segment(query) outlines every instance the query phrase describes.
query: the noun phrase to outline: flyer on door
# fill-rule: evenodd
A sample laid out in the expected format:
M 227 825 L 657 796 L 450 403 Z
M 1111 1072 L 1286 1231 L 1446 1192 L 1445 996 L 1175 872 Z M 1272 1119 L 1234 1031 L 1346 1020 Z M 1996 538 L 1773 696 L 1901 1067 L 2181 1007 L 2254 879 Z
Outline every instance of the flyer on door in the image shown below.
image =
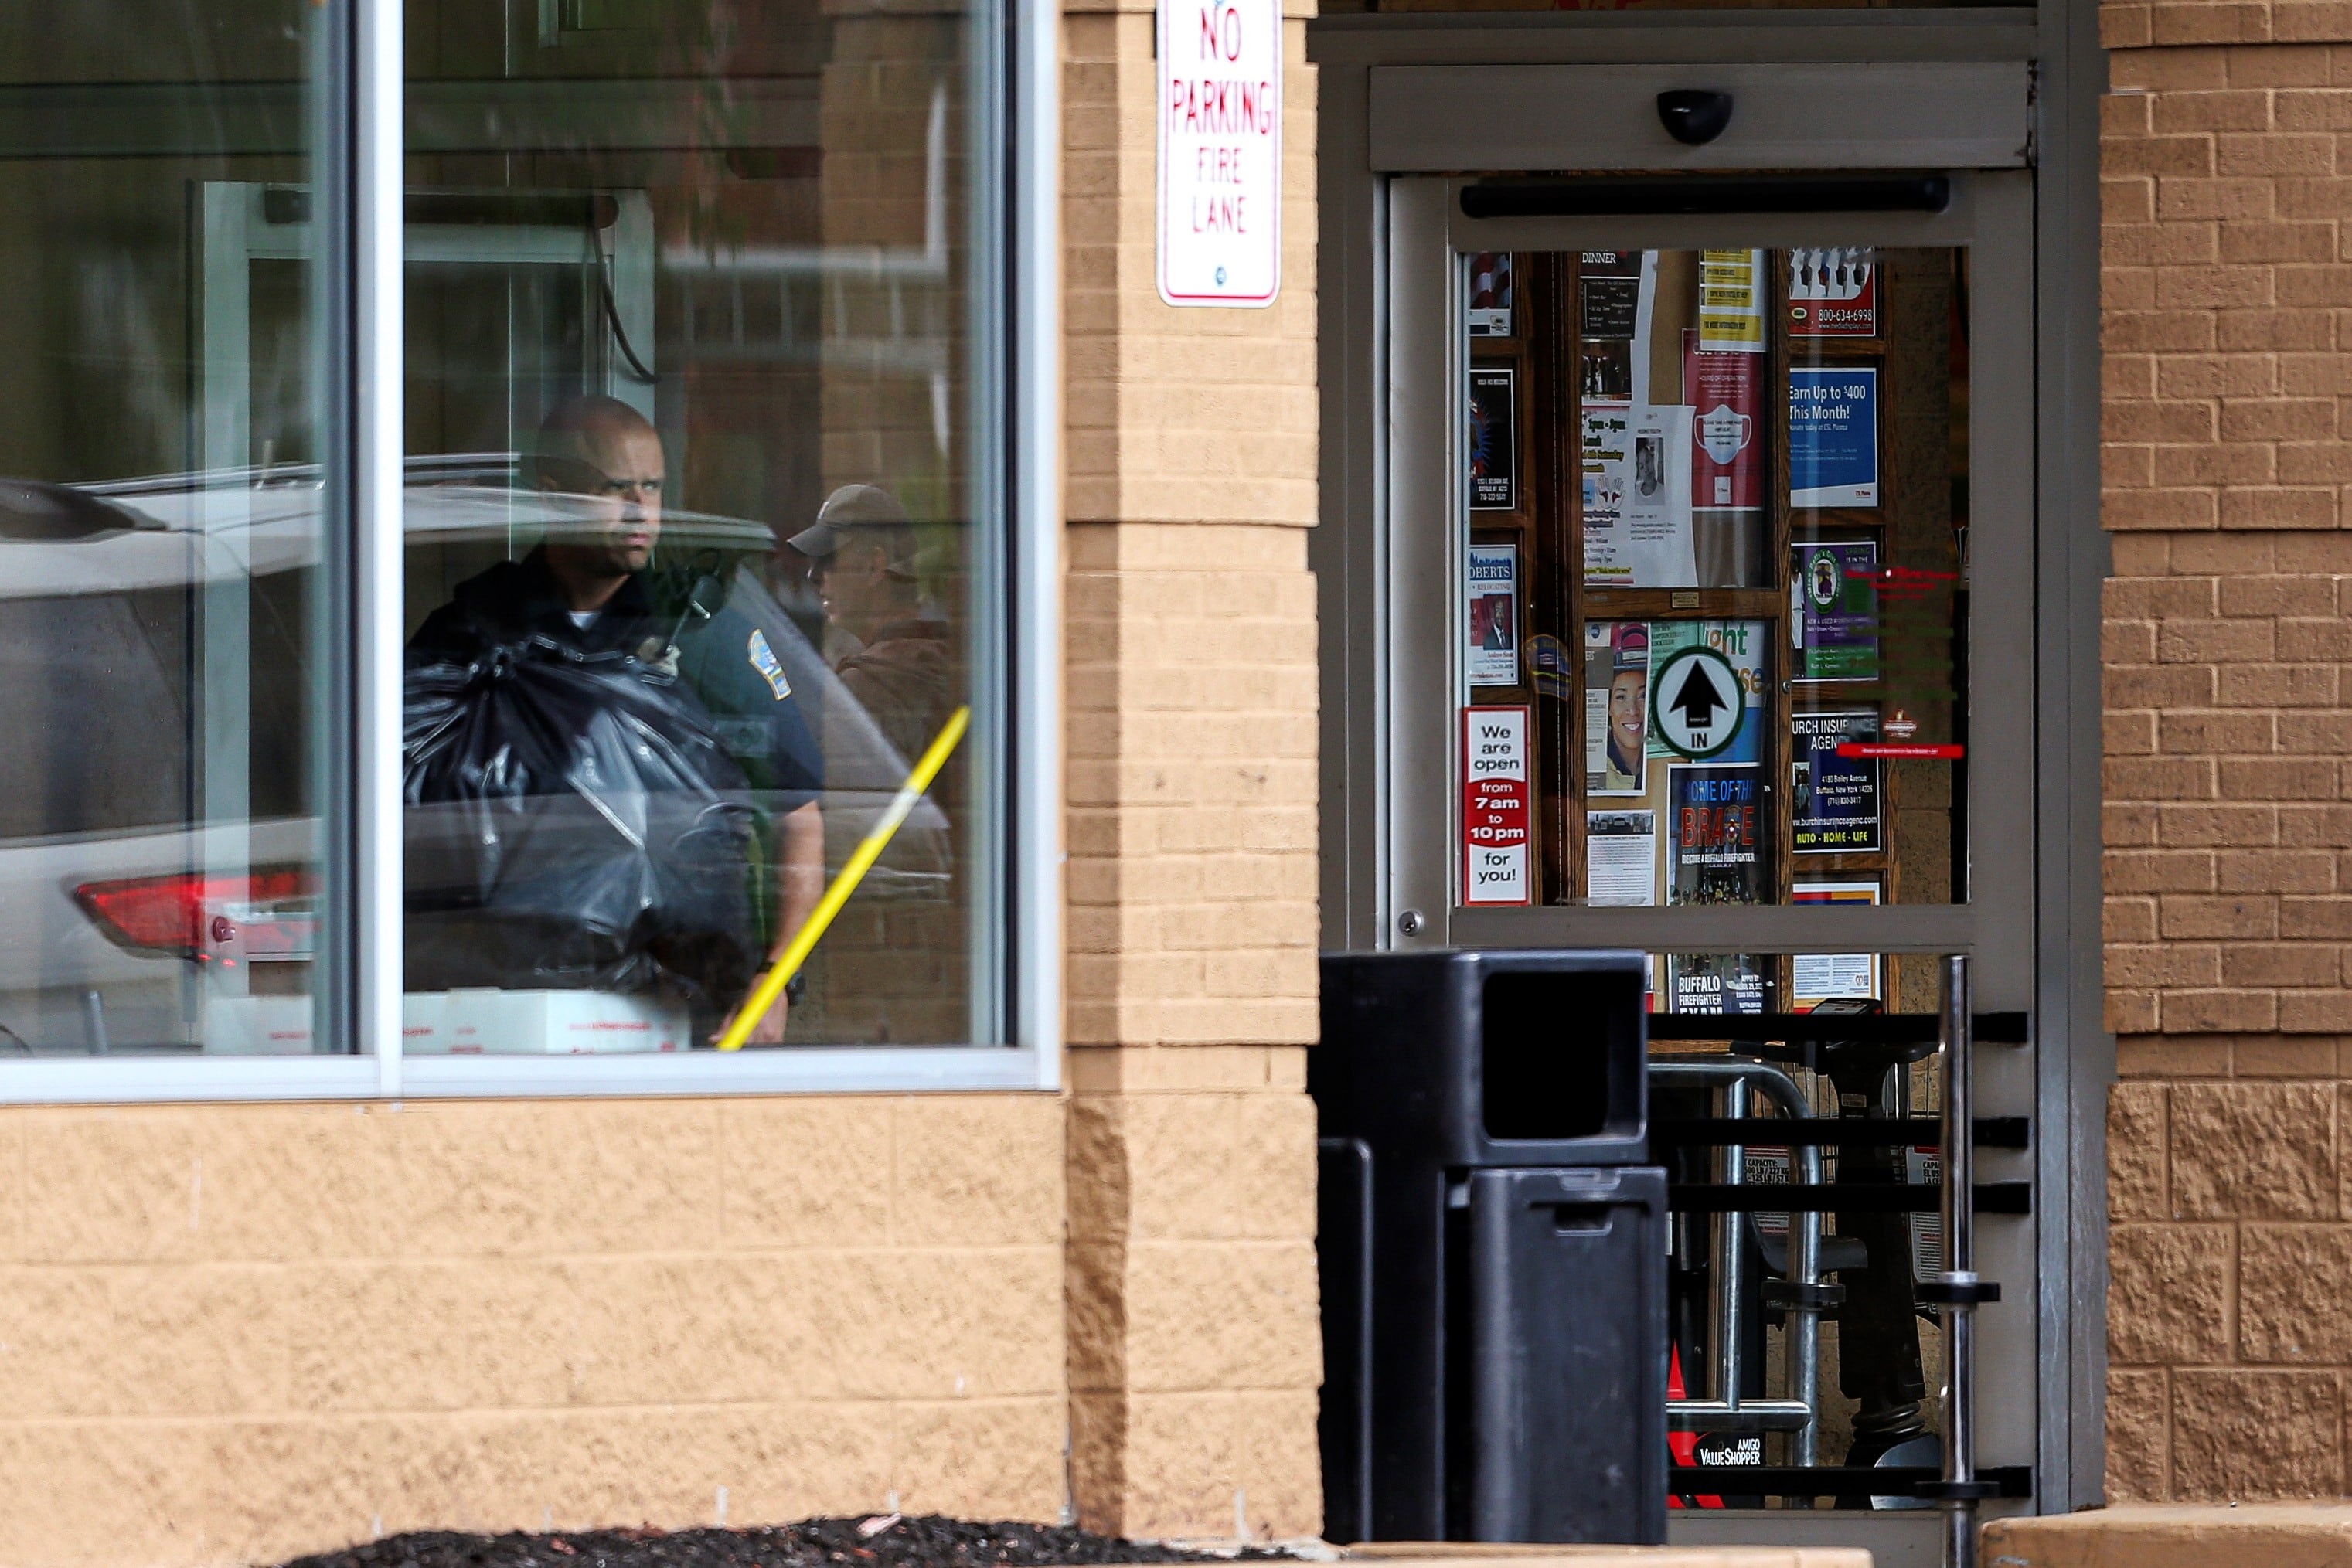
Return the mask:
M 1760 1015 L 1765 1011 L 1769 958 L 1756 954 L 1675 954 L 1669 956 L 1670 1010 L 1677 1014 Z M 1785 1171 L 1776 1179 L 1787 1181 Z
M 1523 905 L 1533 902 L 1529 850 L 1533 818 L 1530 755 L 1531 709 L 1525 706 L 1473 706 L 1463 709 L 1462 902 L 1473 906 Z
M 1764 358 L 1751 353 L 1702 351 L 1696 329 L 1685 330 L 1685 401 L 1693 407 L 1691 504 L 1696 508 L 1746 512 L 1761 511 L 1765 503 L 1763 455 L 1766 444 L 1763 414 Z
M 1754 764 L 1695 763 L 1669 767 L 1668 904 L 1751 904 L 1762 902 L 1766 871 L 1763 848 L 1765 825 L 1760 768 Z
M 1764 252 L 1759 249 L 1701 250 L 1699 267 L 1699 348 L 1702 351 L 1761 354 L 1765 351 L 1764 310 Z
M 1880 486 L 1877 404 L 1878 371 L 1874 365 L 1791 367 L 1789 371 L 1790 473 L 1790 506 L 1802 508 L 1876 508 L 1880 504 Z
M 1836 712 L 1799 712 L 1791 715 L 1793 763 L 1792 846 L 1796 853 L 1875 852 L 1883 847 L 1881 819 L 1881 761 L 1875 758 L 1842 755 L 1840 748 L 1877 740 L 1880 717 L 1874 709 Z
M 1509 339 L 1515 336 L 1513 257 L 1510 252 L 1475 254 L 1470 260 L 1467 318 L 1468 335 L 1473 338 Z
M 1468 425 L 1466 435 L 1468 504 L 1472 510 L 1516 511 L 1519 505 L 1516 468 L 1517 423 L 1516 368 L 1508 365 L 1474 366 L 1468 376 Z
M 1837 680 L 1874 680 L 1881 674 L 1877 549 L 1874 540 L 1801 542 L 1791 547 L 1792 594 L 1795 611 L 1796 680 L 1801 684 Z
M 1833 998 L 1882 998 L 1880 956 L 1874 953 L 1811 953 L 1796 955 L 1792 961 L 1792 1003 L 1797 1011 L 1804 1011 L 1822 1001 Z M 1875 906 L 1881 903 L 1881 884 L 1875 877 L 1840 881 L 1796 882 L 1791 891 L 1791 903 L 1801 905 Z
M 1651 906 L 1656 904 L 1656 838 L 1654 810 L 1644 809 L 1588 810 L 1586 816 L 1587 904 L 1597 906 Z
M 1789 336 L 1873 339 L 1878 335 L 1878 258 L 1876 250 L 1865 247 L 1794 249 L 1789 252 Z
M 1520 684 L 1517 548 L 1513 544 L 1470 545 L 1467 554 L 1468 685 L 1515 686 Z
M 1688 405 L 1586 404 L 1582 413 L 1582 543 L 1586 580 L 1593 585 L 1671 588 L 1697 586 L 1696 553 L 1692 517 L 1693 411 Z

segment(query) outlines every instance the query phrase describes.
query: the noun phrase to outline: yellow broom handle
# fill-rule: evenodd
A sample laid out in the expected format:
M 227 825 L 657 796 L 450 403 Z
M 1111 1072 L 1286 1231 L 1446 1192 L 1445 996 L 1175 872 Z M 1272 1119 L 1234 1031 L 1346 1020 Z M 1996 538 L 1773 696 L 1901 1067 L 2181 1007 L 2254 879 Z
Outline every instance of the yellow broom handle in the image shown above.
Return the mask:
M 969 728 L 971 709 L 960 705 L 947 721 L 900 788 L 887 811 L 842 867 L 811 915 L 747 998 L 719 1040 L 718 1050 L 730 1051 L 741 1049 L 752 1030 L 776 1001 L 935 779 Z

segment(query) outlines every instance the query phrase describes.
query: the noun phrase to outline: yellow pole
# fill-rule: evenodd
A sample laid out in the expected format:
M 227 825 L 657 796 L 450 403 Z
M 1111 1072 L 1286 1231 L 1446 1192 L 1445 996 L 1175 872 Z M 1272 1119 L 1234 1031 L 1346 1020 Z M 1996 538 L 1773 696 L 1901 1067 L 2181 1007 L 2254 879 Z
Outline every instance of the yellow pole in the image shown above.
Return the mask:
M 971 709 L 962 705 L 953 712 L 907 779 L 886 812 L 845 863 L 807 920 L 754 988 L 718 1041 L 719 1051 L 740 1051 L 759 1020 L 766 1015 L 937 776 L 970 727 Z

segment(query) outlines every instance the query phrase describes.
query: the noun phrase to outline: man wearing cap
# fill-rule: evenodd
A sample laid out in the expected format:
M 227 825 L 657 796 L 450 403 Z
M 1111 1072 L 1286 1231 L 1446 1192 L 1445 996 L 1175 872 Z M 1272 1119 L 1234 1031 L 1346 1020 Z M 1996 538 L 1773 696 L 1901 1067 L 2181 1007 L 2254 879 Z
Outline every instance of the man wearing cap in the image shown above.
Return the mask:
M 527 475 L 538 490 L 564 495 L 589 513 L 516 561 L 502 561 L 457 587 L 451 601 L 429 614 L 409 644 L 413 656 L 459 661 L 473 658 L 485 643 L 541 636 L 579 653 L 625 653 L 651 666 L 673 669 L 708 711 L 715 733 L 741 768 L 755 795 L 772 813 L 777 913 L 773 946 L 780 951 L 814 909 L 824 885 L 823 761 L 781 663 L 761 630 L 734 610 L 689 601 L 682 611 L 659 607 L 646 580 L 661 529 L 666 460 L 659 434 L 637 410 L 611 397 L 585 395 L 567 401 L 546 415 Z M 750 1043 L 782 1043 L 794 987 L 756 1026 Z
M 923 603 L 916 567 L 916 536 L 905 511 L 888 492 L 873 485 L 853 484 L 835 490 L 824 503 L 814 524 L 788 540 L 793 549 L 811 560 L 810 571 L 833 627 L 844 636 L 832 659 L 835 672 L 909 766 L 921 756 L 947 721 L 953 706 L 953 669 L 948 626 Z

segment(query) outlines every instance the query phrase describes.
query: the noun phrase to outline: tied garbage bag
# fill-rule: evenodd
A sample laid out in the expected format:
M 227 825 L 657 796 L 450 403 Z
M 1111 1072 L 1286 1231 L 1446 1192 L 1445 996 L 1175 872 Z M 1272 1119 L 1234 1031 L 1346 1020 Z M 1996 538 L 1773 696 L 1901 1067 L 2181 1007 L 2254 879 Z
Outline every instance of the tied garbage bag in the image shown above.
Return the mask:
M 677 992 L 706 1018 L 724 1012 L 751 982 L 758 952 L 747 871 L 755 849 L 743 776 L 718 740 L 701 704 L 663 667 L 619 653 L 582 653 L 535 636 L 520 643 L 484 643 L 469 660 L 412 662 L 404 675 L 404 775 L 407 925 L 405 988 L 415 991 L 475 987 Z

